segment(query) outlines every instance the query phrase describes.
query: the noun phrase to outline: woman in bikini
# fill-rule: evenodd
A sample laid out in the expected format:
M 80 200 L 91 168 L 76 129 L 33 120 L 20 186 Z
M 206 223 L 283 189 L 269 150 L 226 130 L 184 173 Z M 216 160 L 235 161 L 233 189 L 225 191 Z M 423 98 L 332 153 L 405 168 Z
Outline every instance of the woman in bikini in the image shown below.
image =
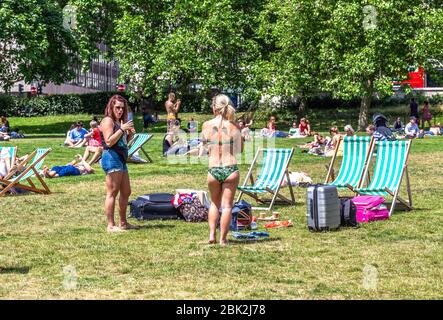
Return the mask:
M 210 230 L 209 241 L 210 245 L 216 243 L 216 230 L 219 219 L 219 213 L 221 209 L 220 230 L 220 245 L 227 245 L 227 236 L 231 222 L 233 201 L 240 177 L 235 156 L 243 151 L 243 141 L 240 129 L 235 121 L 235 110 L 231 101 L 226 95 L 219 94 L 213 100 L 212 106 L 215 119 L 203 123 L 202 134 L 202 143 L 207 146 L 209 153 L 209 167 L 207 179 L 212 202 L 209 212 L 208 220 Z

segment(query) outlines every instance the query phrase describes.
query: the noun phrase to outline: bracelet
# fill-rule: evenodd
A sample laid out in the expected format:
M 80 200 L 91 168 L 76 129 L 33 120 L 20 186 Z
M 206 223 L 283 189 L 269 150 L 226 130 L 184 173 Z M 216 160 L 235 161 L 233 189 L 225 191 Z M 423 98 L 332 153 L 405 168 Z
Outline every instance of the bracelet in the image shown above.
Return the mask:
M 118 129 L 121 130 L 124 135 L 125 131 L 121 128 Z

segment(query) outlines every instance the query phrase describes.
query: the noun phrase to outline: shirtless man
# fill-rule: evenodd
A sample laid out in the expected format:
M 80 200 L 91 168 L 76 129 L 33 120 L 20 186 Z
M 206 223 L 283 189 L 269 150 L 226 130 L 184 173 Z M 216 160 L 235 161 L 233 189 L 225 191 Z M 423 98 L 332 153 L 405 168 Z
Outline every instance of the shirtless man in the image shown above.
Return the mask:
M 167 115 L 167 120 L 168 128 L 173 124 L 174 124 L 177 119 L 177 115 L 179 111 L 181 103 L 181 101 L 179 98 L 175 103 L 175 94 L 171 92 L 172 93 L 169 93 L 168 99 L 165 103 L 165 107 Z

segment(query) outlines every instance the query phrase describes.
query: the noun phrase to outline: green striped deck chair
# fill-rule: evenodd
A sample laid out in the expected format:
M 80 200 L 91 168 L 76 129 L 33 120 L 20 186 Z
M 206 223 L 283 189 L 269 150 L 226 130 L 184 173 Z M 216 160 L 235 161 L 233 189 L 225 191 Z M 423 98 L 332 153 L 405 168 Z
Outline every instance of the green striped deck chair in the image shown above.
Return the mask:
M 7 164 L 9 168 L 12 168 L 14 166 L 17 152 L 17 147 L 0 147 L 0 160 L 2 157 L 7 157 L 9 163 Z M 4 159 L 6 158 L 2 158 Z
M 289 176 L 288 167 L 293 155 L 294 149 L 264 149 L 258 148 L 257 152 L 242 186 L 237 187 L 240 191 L 237 201 L 241 199 L 244 193 L 255 199 L 259 203 L 271 202 L 268 207 L 257 207 L 251 208 L 257 210 L 272 210 L 273 206 L 277 201 L 289 204 L 295 204 L 295 199 Z M 286 175 L 291 196 L 292 201 L 281 195 L 279 191 L 285 175 Z M 257 180 L 254 180 L 252 171 L 261 152 L 263 152 L 263 162 Z M 273 196 L 271 199 L 260 198 L 258 194 L 269 193 Z M 246 185 L 250 179 L 251 185 Z
M 143 148 L 144 144 L 148 142 L 148 141 L 154 136 L 146 133 L 139 133 L 134 136 L 131 140 L 129 144 L 130 147 L 128 153 L 128 162 L 141 163 L 145 162 L 143 161 L 137 161 L 133 159 L 132 158 L 135 153 L 140 150 L 141 150 L 150 163 L 154 162 L 153 161 L 148 154 Z
M 43 149 L 39 148 L 33 152 L 24 160 L 18 165 L 19 168 L 27 165 L 26 169 L 15 177 L 13 177 L 17 170 L 13 170 L 8 176 L 0 180 L 3 188 L 0 193 L 0 196 L 4 196 L 8 191 L 15 187 L 27 190 L 38 193 L 49 194 L 50 190 L 42 178 L 38 173 L 38 171 L 42 166 L 46 156 L 52 149 Z M 37 187 L 30 178 L 35 177 L 41 183 L 42 187 Z
M 364 170 L 368 162 L 370 161 L 374 146 L 374 140 L 372 137 L 350 136 L 346 136 L 338 142 L 343 144 L 343 158 L 339 172 L 335 180 L 329 183 L 331 178 L 334 164 L 336 159 L 336 155 L 339 148 L 337 146 L 336 151 L 331 161 L 325 183 L 327 184 L 334 185 L 338 188 L 348 188 L 353 191 L 356 188 L 361 186 Z
M 376 142 L 377 148 L 377 153 L 376 160 L 371 181 L 367 187 L 361 187 L 356 189 L 356 192 L 361 195 L 369 195 L 392 196 L 393 198 L 390 210 L 391 215 L 394 211 L 397 201 L 401 202 L 407 209 L 412 210 L 412 200 L 407 163 L 410 151 L 411 141 L 407 141 L 380 141 Z M 399 195 L 400 187 L 402 182 L 403 176 L 405 176 L 407 185 L 408 201 L 402 199 Z M 369 163 L 365 169 L 364 176 L 365 177 L 369 168 Z

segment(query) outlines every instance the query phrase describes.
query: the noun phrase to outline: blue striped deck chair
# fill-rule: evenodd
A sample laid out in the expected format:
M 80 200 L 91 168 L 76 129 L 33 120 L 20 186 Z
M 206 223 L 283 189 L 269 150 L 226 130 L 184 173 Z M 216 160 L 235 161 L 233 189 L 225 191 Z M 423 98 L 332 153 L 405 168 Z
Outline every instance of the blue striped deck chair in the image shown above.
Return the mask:
M 288 171 L 288 167 L 294 152 L 294 148 L 288 149 L 263 149 L 259 147 L 242 186 L 238 186 L 240 193 L 237 200 L 238 201 L 242 198 L 243 194 L 249 195 L 259 203 L 263 204 L 270 201 L 269 207 L 253 207 L 254 210 L 271 210 L 277 201 L 288 204 L 295 204 L 295 199 Z M 283 196 L 279 191 L 285 175 L 286 175 L 291 196 L 291 200 Z M 263 152 L 263 161 L 257 180 L 254 180 L 252 171 L 261 152 Z M 273 196 L 271 199 L 260 198 L 258 194 L 269 193 Z M 247 185 L 249 179 L 252 185 Z
M 350 136 L 346 136 L 342 139 L 340 139 L 339 144 L 343 142 L 343 156 L 339 172 L 335 180 L 331 182 L 329 182 L 332 176 L 333 168 L 336 158 L 339 145 L 337 146 L 329 167 L 325 183 L 327 184 L 334 185 L 338 188 L 342 189 L 347 188 L 353 191 L 356 188 L 361 186 L 363 182 L 363 172 L 370 160 L 372 155 L 375 143 L 373 137 Z
M 144 161 L 139 161 L 132 159 L 133 155 L 138 151 L 141 150 L 149 162 L 152 163 L 153 161 L 148 154 L 143 148 L 144 144 L 145 144 L 154 136 L 146 133 L 139 133 L 134 136 L 129 143 L 128 160 L 128 162 L 140 163 L 144 163 Z
M 10 168 L 9 170 L 14 166 L 16 158 L 17 151 L 17 147 L 0 147 L 0 159 L 2 159 L 2 158 L 6 161 L 4 157 L 6 157 L 8 160 L 7 166 Z M 8 171 L 7 175 L 9 173 Z
M 26 169 L 14 177 L 17 172 L 17 169 L 13 170 L 4 178 L 0 180 L 0 184 L 1 184 L 3 188 L 0 193 L 0 196 L 4 196 L 8 191 L 15 187 L 34 192 L 43 194 L 47 194 L 51 193 L 47 185 L 39 174 L 38 171 L 42 166 L 46 156 L 52 149 L 43 149 L 39 148 L 33 152 L 24 160 L 18 165 L 18 169 L 19 168 L 26 166 Z M 30 178 L 34 177 L 40 182 L 42 187 L 37 187 Z
M 411 142 L 410 140 L 406 141 L 377 141 L 377 154 L 372 179 L 367 187 L 361 187 L 356 189 L 356 192 L 361 195 L 369 195 L 392 196 L 393 198 L 390 210 L 391 215 L 394 211 L 397 201 L 404 205 L 408 210 L 412 210 L 412 198 L 407 163 L 409 157 Z M 399 195 L 400 188 L 403 178 L 405 176 L 408 197 L 408 201 L 402 199 Z M 365 168 L 364 177 L 365 177 L 369 169 L 369 165 Z

